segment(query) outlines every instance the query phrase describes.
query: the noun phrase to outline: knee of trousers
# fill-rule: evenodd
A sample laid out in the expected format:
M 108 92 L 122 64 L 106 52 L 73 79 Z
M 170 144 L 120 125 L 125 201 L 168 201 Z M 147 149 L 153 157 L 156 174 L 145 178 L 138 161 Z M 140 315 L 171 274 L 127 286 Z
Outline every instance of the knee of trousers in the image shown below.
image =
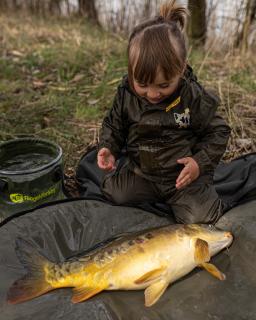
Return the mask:
M 213 219 L 209 219 L 206 217 L 204 217 L 200 216 L 200 217 L 185 213 L 184 215 L 180 216 L 175 216 L 176 220 L 178 223 L 187 224 L 213 224 Z
M 188 209 L 183 209 L 179 208 L 178 210 L 173 209 L 176 220 L 178 223 L 189 224 L 201 224 L 199 223 L 208 224 L 215 224 L 222 215 L 223 214 L 222 209 L 222 204 L 220 200 L 217 201 L 216 201 L 212 204 L 211 208 L 207 208 L 203 206 L 201 209 L 200 206 L 187 208 Z
M 116 188 L 115 187 L 111 178 L 112 177 L 107 177 L 103 182 L 101 188 L 101 190 L 106 198 L 112 202 L 119 205 L 125 204 L 127 201 L 127 197 L 126 193 L 122 192 L 123 191 Z

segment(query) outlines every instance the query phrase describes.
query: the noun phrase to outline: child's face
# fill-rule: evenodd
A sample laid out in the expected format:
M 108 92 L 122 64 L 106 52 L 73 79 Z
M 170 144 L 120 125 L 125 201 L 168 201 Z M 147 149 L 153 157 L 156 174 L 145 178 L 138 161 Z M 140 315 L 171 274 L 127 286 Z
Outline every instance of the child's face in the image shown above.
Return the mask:
M 179 75 L 175 77 L 170 80 L 166 80 L 162 72 L 158 72 L 155 79 L 153 83 L 141 83 L 133 79 L 133 82 L 134 88 L 137 94 L 142 97 L 148 100 L 151 104 L 155 104 L 159 103 L 169 96 L 175 91 L 178 86 L 181 76 L 182 75 Z

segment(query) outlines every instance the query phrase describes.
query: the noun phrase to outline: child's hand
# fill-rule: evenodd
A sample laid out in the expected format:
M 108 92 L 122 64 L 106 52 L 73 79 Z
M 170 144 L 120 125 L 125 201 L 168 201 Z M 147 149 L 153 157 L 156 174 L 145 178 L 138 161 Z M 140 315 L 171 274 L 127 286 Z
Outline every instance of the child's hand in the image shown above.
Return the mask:
M 200 171 L 199 167 L 196 161 L 191 157 L 185 157 L 187 158 L 182 158 L 177 160 L 178 163 L 183 164 L 184 164 L 184 168 L 183 168 L 176 181 L 176 188 L 179 189 L 180 189 L 188 185 L 192 182 L 198 178 Z
M 104 170 L 109 171 L 116 169 L 115 162 L 115 158 L 111 153 L 111 151 L 107 148 L 103 148 L 99 150 L 97 156 L 97 161 L 99 168 Z

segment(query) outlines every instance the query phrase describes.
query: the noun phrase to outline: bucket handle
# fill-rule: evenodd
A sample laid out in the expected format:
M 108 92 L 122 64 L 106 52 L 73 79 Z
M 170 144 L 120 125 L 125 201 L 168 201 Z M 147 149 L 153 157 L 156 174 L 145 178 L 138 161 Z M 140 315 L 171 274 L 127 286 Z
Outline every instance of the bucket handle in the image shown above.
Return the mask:
M 0 179 L 0 190 L 1 192 L 5 191 L 8 185 L 8 182 L 4 180 Z
M 54 169 L 53 173 L 52 180 L 55 184 L 56 183 L 63 179 L 63 175 L 62 170 L 60 166 L 58 166 Z

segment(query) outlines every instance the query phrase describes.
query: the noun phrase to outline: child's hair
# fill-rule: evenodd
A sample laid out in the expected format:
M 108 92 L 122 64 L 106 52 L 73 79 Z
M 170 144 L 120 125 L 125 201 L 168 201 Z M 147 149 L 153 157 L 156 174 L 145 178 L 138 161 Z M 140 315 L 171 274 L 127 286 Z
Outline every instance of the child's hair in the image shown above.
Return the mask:
M 134 28 L 129 38 L 128 51 L 128 77 L 130 85 L 133 87 L 133 78 L 142 83 L 151 83 L 155 80 L 156 74 L 160 69 L 163 73 L 166 80 L 169 80 L 183 72 L 187 57 L 186 39 L 183 33 L 186 25 L 186 20 L 188 13 L 187 8 L 175 4 L 176 0 L 173 0 L 161 6 L 159 16 L 141 23 Z

